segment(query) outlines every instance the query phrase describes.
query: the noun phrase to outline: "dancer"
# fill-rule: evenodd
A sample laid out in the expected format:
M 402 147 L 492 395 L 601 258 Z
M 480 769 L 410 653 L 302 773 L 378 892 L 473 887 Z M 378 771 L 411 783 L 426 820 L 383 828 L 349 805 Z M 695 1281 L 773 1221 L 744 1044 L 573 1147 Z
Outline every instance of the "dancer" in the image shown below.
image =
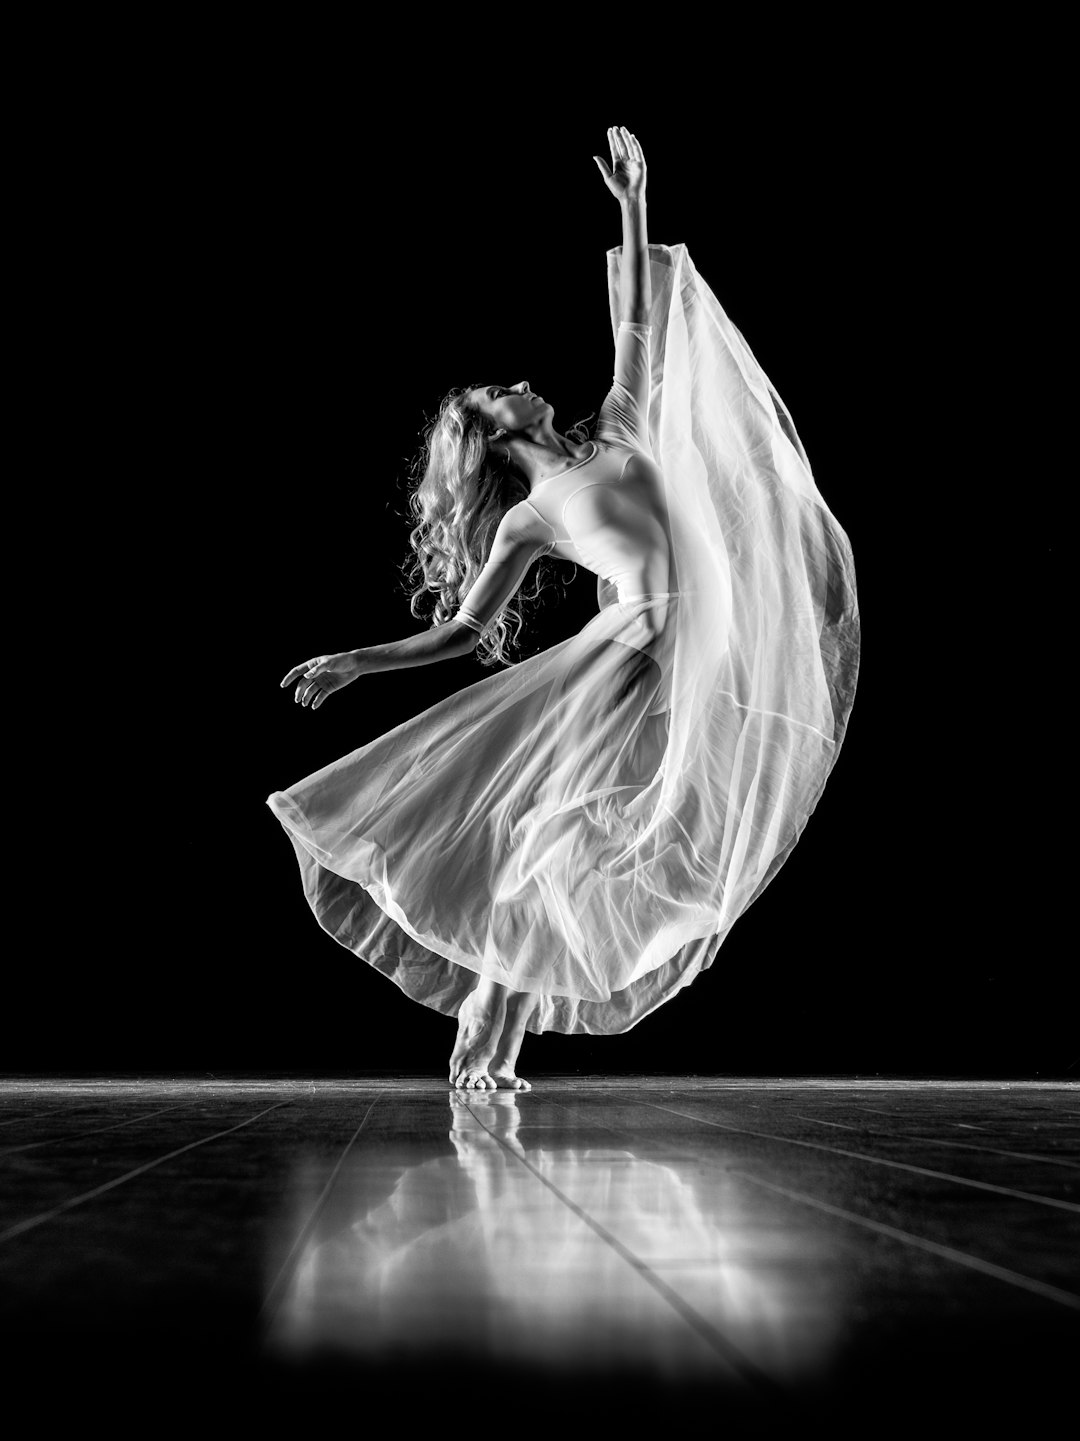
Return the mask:
M 804 827 L 838 754 L 856 689 L 860 631 L 850 544 L 819 493 L 789 414 L 683 247 L 647 243 L 645 156 L 632 132 L 610 128 L 611 165 L 593 158 L 622 211 L 623 247 L 608 253 L 608 291 L 615 345 L 614 379 L 592 432 L 555 429 L 553 406 L 524 381 L 452 390 L 427 433 L 411 538 L 420 582 L 411 605 L 436 594 L 431 628 L 404 640 L 316 658 L 293 667 L 281 682 L 311 711 L 358 677 L 475 652 L 482 664 L 505 667 L 266 800 L 291 837 L 308 901 L 322 928 L 418 1001 L 458 1019 L 449 1080 L 458 1089 L 530 1088 L 515 1070 L 524 1031 L 608 1034 L 626 1031 L 710 965 L 730 926 L 774 876 Z M 522 617 L 514 602 L 530 569 L 547 556 L 572 561 L 596 573 L 599 612 L 577 635 L 525 660 L 506 665 Z

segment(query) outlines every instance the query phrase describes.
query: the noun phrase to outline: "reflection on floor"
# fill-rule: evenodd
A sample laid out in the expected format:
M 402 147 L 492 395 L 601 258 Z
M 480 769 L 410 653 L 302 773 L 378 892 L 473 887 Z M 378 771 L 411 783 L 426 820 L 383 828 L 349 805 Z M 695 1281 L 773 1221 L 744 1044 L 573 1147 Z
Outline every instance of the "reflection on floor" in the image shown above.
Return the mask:
M 237 1404 L 317 1403 L 331 1393 L 407 1401 L 414 1418 L 455 1415 L 461 1386 L 476 1381 L 488 1401 L 505 1389 L 532 1420 L 571 1425 L 571 1394 L 609 1418 L 674 1417 L 689 1403 L 714 1405 L 716 1426 L 780 1427 L 807 1418 L 881 1427 L 933 1413 L 959 1422 L 1002 1416 L 1011 1405 L 1033 1420 L 1074 1370 L 1080 1320 L 1080 1093 L 1066 1084 L 1003 1082 L 762 1081 L 671 1078 L 542 1080 L 533 1092 L 466 1095 L 424 1079 L 48 1081 L 0 1082 L 0 1266 L 4 1355 L 52 1374 L 119 1375 L 173 1388 L 171 1405 L 206 1404 L 210 1387 L 228 1386 Z

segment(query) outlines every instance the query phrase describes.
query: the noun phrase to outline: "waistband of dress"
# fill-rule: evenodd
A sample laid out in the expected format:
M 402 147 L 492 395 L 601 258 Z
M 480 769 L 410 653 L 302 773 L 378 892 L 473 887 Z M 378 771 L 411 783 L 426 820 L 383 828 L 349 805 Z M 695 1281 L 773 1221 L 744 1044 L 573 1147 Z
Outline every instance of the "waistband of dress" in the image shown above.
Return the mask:
M 653 599 L 672 598 L 677 596 L 683 592 L 647 592 L 633 593 L 619 592 L 618 597 L 620 602 L 638 599 Z

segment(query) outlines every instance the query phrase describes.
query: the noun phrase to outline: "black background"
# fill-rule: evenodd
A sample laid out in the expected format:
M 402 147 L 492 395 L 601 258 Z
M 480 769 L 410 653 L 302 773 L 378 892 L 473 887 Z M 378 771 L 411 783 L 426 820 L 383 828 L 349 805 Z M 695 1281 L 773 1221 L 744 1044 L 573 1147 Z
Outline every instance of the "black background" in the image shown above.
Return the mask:
M 555 404 L 557 428 L 595 412 L 611 380 L 604 251 L 621 242 L 620 212 L 593 163 L 612 123 L 635 131 L 648 159 L 649 240 L 686 246 L 791 410 L 825 499 L 853 541 L 864 630 L 862 670 L 848 737 L 820 804 L 789 861 L 694 985 L 622 1038 L 527 1038 L 523 1071 L 1062 1075 L 1076 1064 L 1063 990 L 1068 970 L 1044 909 L 1057 855 L 1045 828 L 1057 801 L 1048 761 L 1059 727 L 1048 636 L 1029 617 L 1047 614 L 1056 535 L 1032 519 L 1029 488 L 1046 483 L 1037 405 L 1012 406 L 1033 365 L 1016 337 L 1041 316 L 1047 277 L 1015 261 L 1036 186 L 1030 143 L 988 85 L 976 93 L 950 53 L 878 37 L 844 61 L 820 32 L 811 56 L 790 36 L 781 58 L 742 38 L 680 33 L 676 50 L 643 62 L 619 27 L 597 45 L 524 52 L 485 22 L 466 58 L 439 59 L 439 34 L 427 34 L 423 73 L 399 36 L 389 48 L 265 35 L 148 48 L 120 91 L 98 96 L 93 127 L 68 137 L 66 174 L 78 243 L 52 293 L 66 297 L 70 368 L 91 397 L 93 470 L 69 501 L 75 552 L 64 630 L 75 638 L 68 683 L 36 725 L 48 763 L 22 876 L 35 901 L 5 1050 L 7 1071 L 444 1072 L 453 1023 L 410 1002 L 318 928 L 303 898 L 291 845 L 264 799 L 487 673 L 474 658 L 367 678 L 311 713 L 277 683 L 306 656 L 394 640 L 422 627 L 408 612 L 406 475 L 424 424 L 452 385 L 527 380 Z M 560 564 L 560 585 L 531 614 L 522 655 L 577 631 L 595 610 L 595 578 Z

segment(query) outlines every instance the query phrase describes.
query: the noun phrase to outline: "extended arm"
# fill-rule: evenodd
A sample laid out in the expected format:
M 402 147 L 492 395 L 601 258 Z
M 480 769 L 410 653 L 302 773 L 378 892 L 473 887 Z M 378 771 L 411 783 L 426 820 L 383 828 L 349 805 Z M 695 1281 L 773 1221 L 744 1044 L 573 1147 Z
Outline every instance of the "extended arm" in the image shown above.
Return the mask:
M 363 675 L 394 669 L 418 666 L 468 653 L 475 647 L 477 637 L 455 618 L 446 625 L 382 645 L 316 657 L 293 667 L 280 684 L 285 687 L 297 681 L 295 700 L 306 708 L 318 709 L 328 697 Z
M 475 650 L 480 635 L 516 592 L 536 556 L 549 547 L 534 535 L 527 519 L 523 520 L 519 510 L 513 507 L 501 517 L 486 563 L 456 615 L 442 625 L 401 640 L 364 648 L 358 652 L 365 673 L 419 666 L 467 654 Z
M 613 168 L 608 168 L 599 156 L 594 157 L 609 189 L 619 200 L 622 213 L 623 244 L 620 277 L 620 320 L 642 324 L 648 322 L 652 296 L 647 234 L 646 203 L 646 166 L 642 149 L 635 136 L 624 127 L 611 127 L 608 132 Z
M 477 642 L 477 635 L 455 617 L 446 623 L 400 640 L 364 648 L 356 653 L 362 660 L 364 673 L 371 673 L 422 666 L 441 660 L 462 656 L 474 650 Z

